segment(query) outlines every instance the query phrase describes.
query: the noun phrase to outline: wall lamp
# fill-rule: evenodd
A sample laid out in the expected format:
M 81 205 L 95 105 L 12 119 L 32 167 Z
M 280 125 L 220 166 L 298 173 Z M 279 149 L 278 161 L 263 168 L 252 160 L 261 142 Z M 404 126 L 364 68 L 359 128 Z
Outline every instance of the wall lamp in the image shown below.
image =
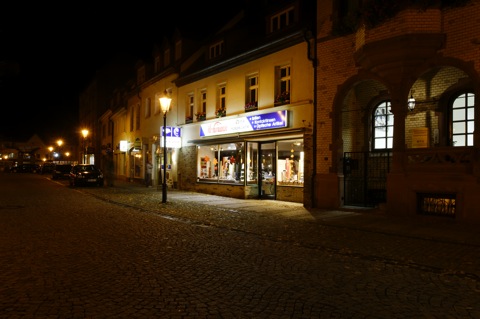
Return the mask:
M 412 93 L 410 97 L 407 101 L 407 106 L 409 111 L 413 111 L 415 107 L 416 102 L 414 96 L 413 98 L 413 94 Z

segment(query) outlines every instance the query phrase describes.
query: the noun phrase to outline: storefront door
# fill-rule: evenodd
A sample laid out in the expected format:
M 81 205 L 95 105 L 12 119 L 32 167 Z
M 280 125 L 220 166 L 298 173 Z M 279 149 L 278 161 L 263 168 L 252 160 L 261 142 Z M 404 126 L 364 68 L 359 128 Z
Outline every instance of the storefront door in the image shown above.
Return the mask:
M 276 168 L 276 146 L 275 142 L 270 142 L 266 143 L 259 143 L 259 165 L 258 169 L 259 173 L 258 179 L 259 183 L 260 194 L 260 198 L 269 199 L 275 199 L 276 195 L 276 182 L 275 178 Z

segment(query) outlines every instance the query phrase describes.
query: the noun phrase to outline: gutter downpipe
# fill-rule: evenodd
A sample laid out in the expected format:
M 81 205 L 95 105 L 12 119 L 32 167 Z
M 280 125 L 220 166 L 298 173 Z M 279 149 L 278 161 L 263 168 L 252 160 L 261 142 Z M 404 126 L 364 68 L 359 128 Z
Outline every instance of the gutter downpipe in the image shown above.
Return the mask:
M 317 53 L 316 34 L 308 29 L 304 34 L 308 47 L 307 57 L 312 63 L 313 68 L 314 72 L 313 77 L 313 91 L 314 95 L 313 100 L 313 116 L 312 139 L 312 171 L 310 185 L 310 207 L 306 208 L 315 208 L 315 187 L 314 183 L 316 175 L 316 170 L 317 136 L 317 127 L 316 123 L 317 117 L 317 92 L 316 88 L 317 78 Z M 314 30 L 316 30 L 316 19 L 314 25 Z

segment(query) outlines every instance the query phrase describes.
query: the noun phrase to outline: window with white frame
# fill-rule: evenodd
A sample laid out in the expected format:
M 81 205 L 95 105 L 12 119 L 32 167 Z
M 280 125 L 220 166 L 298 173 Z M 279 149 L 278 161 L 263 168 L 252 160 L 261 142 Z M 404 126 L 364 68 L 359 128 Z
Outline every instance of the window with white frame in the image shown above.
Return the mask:
M 151 100 L 150 98 L 146 98 L 145 101 L 144 110 L 144 114 L 145 118 L 149 118 L 151 115 Z
M 246 108 L 248 106 L 252 108 L 256 108 L 258 105 L 258 91 L 259 87 L 258 78 L 258 74 L 255 74 L 247 76 L 246 87 Z
M 374 108 L 373 115 L 373 149 L 376 150 L 392 149 L 393 145 L 394 118 L 394 116 L 391 110 L 391 102 L 386 100 L 381 102 Z
M 212 59 L 217 57 L 223 54 L 224 46 L 224 41 L 222 40 L 210 46 L 209 51 L 209 59 Z
M 136 109 L 135 112 L 135 123 L 136 121 L 135 125 L 137 130 L 141 129 L 140 128 L 140 116 L 141 112 L 140 111 L 141 107 L 140 103 L 138 103 L 135 109 Z
M 195 108 L 194 99 L 194 95 L 193 93 L 189 93 L 188 95 L 187 93 L 187 105 L 186 116 L 186 120 L 193 120 L 193 117 Z
M 455 98 L 451 106 L 451 137 L 453 146 L 457 147 L 462 146 L 474 146 L 473 140 L 474 128 L 475 121 L 474 123 L 474 99 L 475 97 L 473 93 L 462 93 Z
M 292 24 L 293 24 L 294 20 L 294 7 L 291 7 L 274 15 L 270 18 L 270 32 L 274 32 L 283 29 Z
M 276 67 L 276 75 L 275 100 L 275 104 L 279 105 L 286 104 L 290 103 L 290 93 L 291 79 L 290 74 L 291 72 L 290 65 L 285 65 L 283 66 Z
M 199 112 L 206 114 L 207 104 L 207 93 L 206 89 L 202 89 L 200 92 L 200 108 Z
M 134 109 L 133 105 L 130 109 L 130 130 L 131 132 L 134 131 Z
M 162 94 L 157 94 L 155 95 L 154 106 L 154 113 L 155 115 L 159 113 L 160 113 L 161 109 L 159 98 L 164 95 Z
M 218 86 L 217 93 L 218 91 L 217 98 L 217 109 L 220 110 L 225 110 L 226 108 L 226 84 L 224 83 L 220 84 Z

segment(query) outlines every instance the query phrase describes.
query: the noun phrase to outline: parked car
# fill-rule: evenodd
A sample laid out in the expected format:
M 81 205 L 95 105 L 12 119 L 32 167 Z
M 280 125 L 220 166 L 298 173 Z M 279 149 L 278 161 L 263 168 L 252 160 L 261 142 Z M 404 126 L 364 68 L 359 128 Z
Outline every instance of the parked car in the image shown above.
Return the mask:
M 56 164 L 52 172 L 52 179 L 56 180 L 57 179 L 68 179 L 69 177 L 70 172 L 72 168 L 72 165 L 70 164 Z
M 76 186 L 85 185 L 83 186 L 90 185 L 103 186 L 104 180 L 103 172 L 93 164 L 79 164 L 74 166 L 70 172 L 69 176 L 70 186 L 74 187 Z
M 36 173 L 39 168 L 37 164 L 24 163 L 13 167 L 11 170 L 12 172 L 19 173 Z
M 53 173 L 55 166 L 55 164 L 53 163 L 43 163 L 40 167 L 37 173 L 42 174 L 48 174 Z

